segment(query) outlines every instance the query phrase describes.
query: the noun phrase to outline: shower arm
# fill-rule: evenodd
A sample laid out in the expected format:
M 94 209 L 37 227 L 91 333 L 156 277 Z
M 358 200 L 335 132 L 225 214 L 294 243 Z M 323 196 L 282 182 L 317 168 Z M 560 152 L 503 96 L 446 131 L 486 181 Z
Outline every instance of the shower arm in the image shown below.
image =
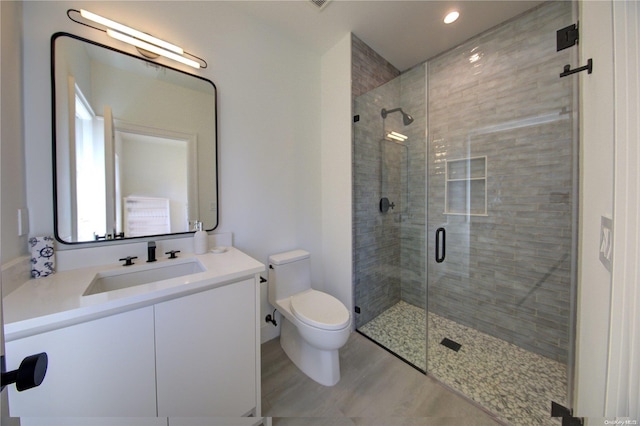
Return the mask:
M 400 108 L 396 108 L 389 110 L 387 110 L 383 108 L 381 111 L 381 115 L 383 119 L 386 119 L 387 115 L 391 113 L 399 111 L 402 112 L 402 109 Z
M 414 121 L 413 117 L 403 111 L 402 108 L 398 107 L 390 110 L 386 110 L 384 107 L 381 111 L 381 115 L 384 121 L 386 118 L 389 113 L 397 112 L 401 112 L 403 119 L 403 124 L 406 126 L 410 124 Z

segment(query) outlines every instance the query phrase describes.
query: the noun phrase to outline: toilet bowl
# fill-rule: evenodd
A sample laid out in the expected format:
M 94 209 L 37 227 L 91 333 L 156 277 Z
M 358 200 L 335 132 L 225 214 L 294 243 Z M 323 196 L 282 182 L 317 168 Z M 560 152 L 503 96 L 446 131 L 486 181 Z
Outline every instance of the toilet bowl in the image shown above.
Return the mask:
M 310 282 L 309 253 L 302 250 L 293 251 L 270 256 L 269 261 L 269 283 L 268 288 L 269 302 L 282 314 L 280 342 L 285 353 L 300 370 L 317 382 L 326 386 L 334 386 L 340 379 L 339 350 L 348 340 L 351 330 L 351 317 L 348 309 L 336 298 L 328 294 L 311 288 Z
M 325 350 L 340 349 L 346 342 L 350 333 L 350 318 L 348 310 L 339 300 L 328 294 L 311 289 L 290 297 L 290 310 L 298 321 L 297 326 L 300 333 L 312 346 Z

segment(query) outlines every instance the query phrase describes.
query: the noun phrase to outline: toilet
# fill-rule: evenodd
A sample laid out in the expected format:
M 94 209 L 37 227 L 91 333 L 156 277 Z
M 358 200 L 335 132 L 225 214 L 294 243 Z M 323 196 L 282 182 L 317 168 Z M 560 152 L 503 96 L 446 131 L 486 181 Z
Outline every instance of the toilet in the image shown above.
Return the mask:
M 328 294 L 311 288 L 310 275 L 310 254 L 303 250 L 295 250 L 272 255 L 269 259 L 268 300 L 282 314 L 280 341 L 282 348 L 295 365 L 310 378 L 325 386 L 334 386 L 340 379 L 339 355 L 338 351 L 347 341 L 351 331 L 351 316 L 349 310 L 336 298 Z

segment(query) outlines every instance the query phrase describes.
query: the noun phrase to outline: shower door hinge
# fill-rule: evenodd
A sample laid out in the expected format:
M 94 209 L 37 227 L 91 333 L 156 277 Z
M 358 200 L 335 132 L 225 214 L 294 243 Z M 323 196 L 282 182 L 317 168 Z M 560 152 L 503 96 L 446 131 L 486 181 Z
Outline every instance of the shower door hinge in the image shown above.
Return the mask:
M 353 115 L 353 121 L 354 123 L 359 122 L 360 118 L 360 116 L 359 115 L 355 115 L 354 117 Z
M 579 35 L 578 24 L 576 23 L 561 29 L 557 31 L 557 35 L 556 39 L 557 45 L 557 52 L 573 46 L 577 44 L 579 40 Z M 590 74 L 593 72 L 593 60 L 588 58 L 587 65 L 573 69 L 570 68 L 572 67 L 568 64 L 564 66 L 563 71 L 559 76 L 562 78 L 579 72 L 586 71 Z
M 573 24 L 557 31 L 557 52 L 573 46 L 578 43 L 579 37 L 579 32 L 577 24 Z
M 562 417 L 562 426 L 582 426 L 584 423 L 583 418 L 573 417 L 573 411 L 553 401 L 552 400 L 551 407 L 551 417 Z

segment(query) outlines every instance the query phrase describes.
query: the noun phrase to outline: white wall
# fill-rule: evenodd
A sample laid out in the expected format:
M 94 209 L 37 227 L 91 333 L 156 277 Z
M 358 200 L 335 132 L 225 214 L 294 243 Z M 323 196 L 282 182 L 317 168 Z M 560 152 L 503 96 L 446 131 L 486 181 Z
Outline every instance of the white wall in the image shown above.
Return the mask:
M 601 216 L 612 217 L 613 209 L 613 160 L 614 144 L 613 121 L 613 46 L 611 20 L 611 1 L 598 2 L 582 1 L 580 5 L 580 65 L 586 64 L 588 58 L 593 58 L 594 70 L 592 74 L 580 73 L 581 140 L 580 189 L 580 237 L 577 339 L 575 401 L 575 413 L 579 416 L 600 417 L 604 415 L 606 375 L 608 350 L 611 280 L 611 274 L 599 260 L 600 230 Z
M 0 130 L 0 137 L 1 181 L 2 185 L 1 198 L 1 251 L 0 264 L 27 253 L 26 240 L 27 236 L 18 236 L 18 209 L 25 209 L 27 205 L 25 183 L 24 152 L 22 122 L 22 98 L 21 93 L 22 71 L 20 43 L 21 22 L 20 18 L 22 7 L 21 3 L 9 2 L 2 2 L 1 45 L 1 63 L 0 82 L 2 94 L 0 108 L 0 115 L 2 123 Z
M 17 209 L 26 208 L 26 197 L 24 181 L 24 156 L 21 121 L 22 113 L 21 109 L 22 99 L 20 91 L 21 73 L 20 53 L 21 43 L 19 38 L 21 22 L 20 17 L 22 8 L 20 3 L 1 1 L 0 6 L 0 126 L 0 185 L 1 189 L 0 204 L 0 264 L 4 264 L 6 259 L 12 259 L 26 253 L 26 236 L 19 237 L 17 231 Z M 0 393 L 0 421 L 3 426 L 20 425 L 19 419 L 9 419 L 8 404 L 8 387 Z M 2 313 L 2 306 L 0 302 L 0 355 L 5 355 Z M 3 273 L 0 277 L 0 299 L 6 291 L 6 284 L 3 289 Z
M 51 234 L 53 229 L 51 174 L 51 126 L 49 60 L 50 36 L 57 31 L 66 31 L 124 50 L 132 50 L 98 32 L 73 23 L 65 16 L 68 8 L 84 8 L 169 40 L 206 59 L 209 65 L 205 70 L 193 71 L 170 64 L 209 79 L 215 83 L 218 91 L 219 183 L 220 220 L 218 230 L 234 232 L 234 246 L 265 263 L 269 254 L 300 247 L 310 250 L 314 260 L 313 279 L 321 282 L 322 248 L 321 230 L 320 119 L 320 55 L 309 51 L 295 41 L 286 38 L 262 23 L 239 12 L 231 2 L 155 2 L 151 8 L 148 2 L 34 2 L 24 2 L 24 84 L 27 193 L 31 217 L 32 235 Z M 266 292 L 263 296 L 263 310 L 267 309 Z
M 322 92 L 321 96 L 322 114 L 322 148 L 321 152 L 322 176 L 322 214 L 324 277 L 323 289 L 340 300 L 352 311 L 353 302 L 352 287 L 352 145 L 351 134 L 352 130 L 351 91 L 351 34 L 348 33 L 331 49 L 322 56 Z

